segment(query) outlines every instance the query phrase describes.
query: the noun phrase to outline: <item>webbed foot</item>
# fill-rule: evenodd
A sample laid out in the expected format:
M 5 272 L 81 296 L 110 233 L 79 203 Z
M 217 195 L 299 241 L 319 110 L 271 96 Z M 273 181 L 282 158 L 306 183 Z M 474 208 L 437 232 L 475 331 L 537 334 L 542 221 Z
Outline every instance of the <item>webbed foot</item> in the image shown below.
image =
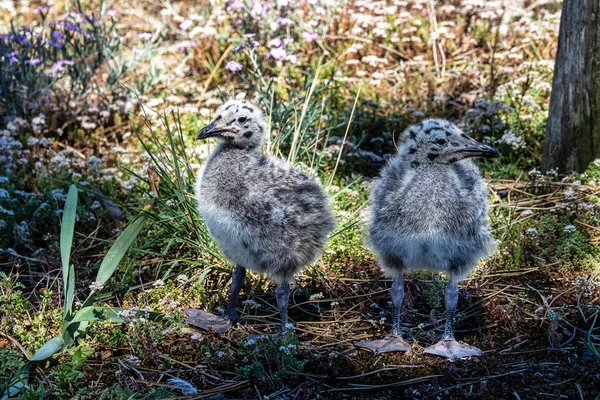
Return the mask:
M 442 339 L 437 343 L 424 349 L 424 353 L 442 356 L 451 359 L 457 359 L 476 356 L 482 356 L 483 352 L 476 347 L 465 344 L 462 344 L 453 339 Z
M 389 352 L 393 352 L 408 351 L 412 350 L 411 346 L 400 336 L 388 336 L 383 339 L 368 341 L 354 342 L 354 345 L 360 347 L 368 349 L 372 351 L 376 354 L 379 354 Z

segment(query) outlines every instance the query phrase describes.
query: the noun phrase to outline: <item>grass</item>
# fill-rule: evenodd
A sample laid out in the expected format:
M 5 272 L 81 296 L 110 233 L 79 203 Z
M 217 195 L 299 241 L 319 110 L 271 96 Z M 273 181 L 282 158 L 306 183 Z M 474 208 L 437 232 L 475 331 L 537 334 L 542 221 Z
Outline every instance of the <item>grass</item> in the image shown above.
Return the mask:
M 318 2 L 256 10 L 251 3 L 227 10 L 225 2 L 116 5 L 116 27 L 124 38 L 121 50 L 103 72 L 123 70 L 116 89 L 100 96 L 91 92 L 61 134 L 49 110 L 33 110 L 21 121 L 6 114 L 0 144 L 0 270 L 0 399 L 7 390 L 16 398 L 90 398 L 111 399 L 192 398 L 324 399 L 333 398 L 593 398 L 597 395 L 600 334 L 598 323 L 600 236 L 598 217 L 600 166 L 595 162 L 584 175 L 539 174 L 559 16 L 556 5 L 535 3 L 528 10 L 472 5 L 466 2 L 386 4 L 388 8 L 348 1 L 333 9 Z M 490 186 L 490 217 L 499 252 L 481 263 L 460 286 L 458 338 L 485 350 L 483 358 L 451 362 L 422 354 L 422 349 L 437 340 L 444 327 L 444 277 L 421 271 L 407 277 L 403 328 L 414 352 L 376 356 L 352 346 L 354 341 L 385 336 L 391 322 L 390 281 L 381 276 L 376 259 L 365 243 L 364 226 L 373 179 L 395 149 L 395 139 L 406 126 L 430 116 L 449 118 L 471 135 L 501 149 L 501 160 L 479 162 Z M 249 341 L 247 335 L 277 328 L 278 312 L 271 282 L 250 273 L 240 297 L 241 322 L 226 334 L 196 331 L 185 324 L 183 310 L 191 306 L 219 312 L 227 300 L 231 267 L 210 237 L 195 207 L 194 184 L 198 170 L 214 144 L 198 145 L 193 138 L 225 98 L 248 95 L 265 110 L 272 132 L 265 150 L 319 179 L 328 190 L 338 224 L 324 255 L 296 278 L 289 307 L 295 333 L 282 341 Z M 85 332 L 76 333 L 72 345 L 41 362 L 30 361 L 46 341 L 63 333 L 63 322 L 84 308 L 99 275 L 105 287 L 93 295 L 94 307 L 105 307 Z M 103 261 L 140 215 L 147 221 L 109 279 Z M 36 11 L 25 9 L 14 11 L 13 22 L 32 20 Z M 79 188 L 76 209 L 68 202 L 71 182 Z M 234 72 L 226 68 L 230 61 L 238 61 L 244 69 Z

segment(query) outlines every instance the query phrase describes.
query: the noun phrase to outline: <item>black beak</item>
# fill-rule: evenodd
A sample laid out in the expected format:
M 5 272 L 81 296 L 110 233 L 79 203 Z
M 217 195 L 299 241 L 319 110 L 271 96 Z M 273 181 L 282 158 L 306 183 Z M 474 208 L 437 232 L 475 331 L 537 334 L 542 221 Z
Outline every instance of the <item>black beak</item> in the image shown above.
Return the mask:
M 215 124 L 214 121 L 207 125 L 199 131 L 196 138 L 197 140 L 201 140 L 209 138 L 218 136 L 222 132 L 226 130 L 222 129 L 219 129 L 215 128 Z
M 467 148 L 463 149 L 460 151 L 469 155 L 469 157 L 496 158 L 500 157 L 500 153 L 494 148 L 490 146 L 473 140 Z

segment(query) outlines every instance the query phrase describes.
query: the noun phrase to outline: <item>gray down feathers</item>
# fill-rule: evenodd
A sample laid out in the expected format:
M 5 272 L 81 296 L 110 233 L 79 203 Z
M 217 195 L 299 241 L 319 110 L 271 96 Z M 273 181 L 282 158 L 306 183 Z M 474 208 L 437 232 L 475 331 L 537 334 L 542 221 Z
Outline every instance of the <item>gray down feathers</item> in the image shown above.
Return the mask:
M 320 255 L 334 226 L 334 220 L 325 194 L 319 183 L 277 158 L 262 154 L 262 142 L 266 133 L 266 125 L 262 111 L 247 101 L 229 101 L 218 109 L 213 130 L 218 131 L 221 142 L 206 162 L 196 188 L 199 212 L 203 216 L 210 233 L 221 248 L 226 257 L 235 263 L 259 273 L 265 273 L 277 283 L 291 282 L 296 274 Z
M 437 271 L 447 271 L 462 280 L 479 261 L 494 251 L 495 243 L 489 231 L 487 218 L 488 206 L 488 191 L 477 167 L 469 159 L 468 146 L 475 144 L 484 147 L 462 133 L 457 127 L 444 120 L 427 120 L 410 128 L 400 137 L 399 152 L 384 169 L 371 194 L 372 209 L 369 224 L 369 234 L 371 245 L 379 257 L 382 270 L 392 278 L 402 271 L 422 268 Z

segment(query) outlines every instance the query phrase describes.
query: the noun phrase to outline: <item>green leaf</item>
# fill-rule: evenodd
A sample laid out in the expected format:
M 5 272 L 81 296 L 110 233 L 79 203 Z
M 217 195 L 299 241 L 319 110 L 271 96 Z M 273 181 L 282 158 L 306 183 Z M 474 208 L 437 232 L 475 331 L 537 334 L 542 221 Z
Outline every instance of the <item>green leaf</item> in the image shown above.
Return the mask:
M 139 233 L 147 218 L 145 215 L 139 217 L 132 223 L 121 233 L 104 258 L 101 264 L 95 281 L 104 284 L 112 275 L 118 266 L 119 263 Z
M 126 321 L 117 314 L 121 311 L 125 309 L 121 308 L 116 308 L 97 306 L 92 306 L 80 309 L 75 315 L 71 323 L 86 321 L 108 321 L 110 322 L 121 323 Z
M 72 305 L 74 297 L 75 289 L 75 279 L 74 266 L 70 264 L 68 271 L 69 271 L 64 300 L 65 301 L 64 306 L 64 320 L 66 321 L 70 320 L 72 312 Z
M 72 357 L 72 363 L 78 367 L 83 365 L 86 361 L 88 357 L 94 353 L 94 349 L 88 346 L 83 345 L 72 349 L 68 350 Z
M 98 306 L 92 306 L 80 309 L 74 316 L 70 324 L 83 323 L 87 321 L 100 322 L 105 322 L 122 323 L 126 322 L 125 317 L 120 314 L 122 312 L 131 313 L 131 310 L 124 308 L 118 308 Z M 131 315 L 131 317 L 137 319 L 143 317 L 153 321 L 158 321 L 163 318 L 163 314 L 157 312 L 142 310 L 135 310 L 135 314 Z
M 51 339 L 42 346 L 34 355 L 31 359 L 31 361 L 41 361 L 45 360 L 49 358 L 63 349 L 63 344 L 64 344 L 62 336 L 58 336 Z
M 32 364 L 28 363 L 21 367 L 19 371 L 15 377 L 11 380 L 8 387 L 0 399 L 1 400 L 6 400 L 11 397 L 19 393 L 24 389 L 28 389 L 28 382 L 30 366 Z
M 64 292 L 68 294 L 69 288 L 69 267 L 70 255 L 72 246 L 76 214 L 78 192 L 75 185 L 71 185 L 68 192 L 63 214 L 61 225 L 60 246 L 62 269 L 64 288 Z M 70 310 L 66 307 L 64 309 L 64 315 L 66 318 Z

